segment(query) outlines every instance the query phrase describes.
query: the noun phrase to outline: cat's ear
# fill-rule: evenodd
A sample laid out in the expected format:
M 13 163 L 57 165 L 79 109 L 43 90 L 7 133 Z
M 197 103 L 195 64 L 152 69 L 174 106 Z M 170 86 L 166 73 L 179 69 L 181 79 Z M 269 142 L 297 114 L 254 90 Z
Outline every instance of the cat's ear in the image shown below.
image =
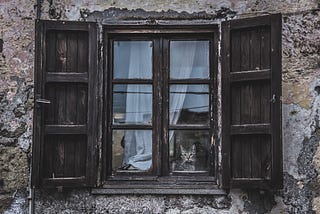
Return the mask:
M 185 153 L 186 152 L 182 145 L 180 145 L 180 149 L 181 153 Z
M 194 143 L 192 147 L 192 152 L 194 152 L 195 154 L 196 150 L 196 145 Z

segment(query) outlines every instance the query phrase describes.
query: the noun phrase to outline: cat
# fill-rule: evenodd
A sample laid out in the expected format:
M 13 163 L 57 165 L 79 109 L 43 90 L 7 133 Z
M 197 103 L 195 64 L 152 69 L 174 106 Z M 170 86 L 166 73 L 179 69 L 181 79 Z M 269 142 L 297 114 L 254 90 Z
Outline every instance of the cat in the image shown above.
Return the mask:
M 191 171 L 196 171 L 196 147 L 194 143 L 191 148 L 187 148 L 181 145 L 180 146 L 180 154 L 179 158 L 175 161 L 173 162 L 172 167 L 172 171 L 186 171 L 184 172 Z

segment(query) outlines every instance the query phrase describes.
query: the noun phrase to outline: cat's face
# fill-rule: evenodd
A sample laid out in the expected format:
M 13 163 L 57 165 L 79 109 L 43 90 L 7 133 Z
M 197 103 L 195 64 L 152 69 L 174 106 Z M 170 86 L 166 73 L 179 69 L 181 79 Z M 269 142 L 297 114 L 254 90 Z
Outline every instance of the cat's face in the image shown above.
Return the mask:
M 196 159 L 196 149 L 194 144 L 190 149 L 188 149 L 184 148 L 181 144 L 180 146 L 181 154 L 181 158 L 184 164 L 184 162 L 190 163 L 195 161 Z

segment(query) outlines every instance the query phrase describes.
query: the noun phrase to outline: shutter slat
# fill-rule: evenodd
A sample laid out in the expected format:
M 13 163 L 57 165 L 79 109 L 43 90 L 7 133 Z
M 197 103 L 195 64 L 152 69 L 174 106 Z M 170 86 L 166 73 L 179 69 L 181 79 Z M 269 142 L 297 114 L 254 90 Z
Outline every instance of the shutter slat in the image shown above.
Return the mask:
M 45 133 L 48 134 L 86 134 L 87 132 L 87 126 L 85 125 L 46 125 L 45 128 Z
M 46 75 L 46 82 L 79 82 L 87 83 L 88 81 L 88 74 L 86 73 L 57 73 L 51 72 Z
M 230 73 L 230 81 L 232 82 L 236 82 L 254 80 L 258 80 L 269 79 L 271 78 L 271 74 L 270 69 L 266 69 L 262 70 L 254 70 L 248 71 L 234 72 Z
M 271 125 L 269 124 L 254 124 L 256 125 L 250 124 L 245 124 L 243 125 L 231 125 L 231 130 L 230 134 L 232 135 L 243 134 L 270 134 L 271 132 Z
M 277 188 L 281 187 L 282 180 L 281 119 L 280 103 L 281 89 L 281 15 L 276 15 L 258 17 L 239 20 L 233 20 L 222 23 L 222 136 L 222 186 L 226 188 L 234 187 L 237 188 Z

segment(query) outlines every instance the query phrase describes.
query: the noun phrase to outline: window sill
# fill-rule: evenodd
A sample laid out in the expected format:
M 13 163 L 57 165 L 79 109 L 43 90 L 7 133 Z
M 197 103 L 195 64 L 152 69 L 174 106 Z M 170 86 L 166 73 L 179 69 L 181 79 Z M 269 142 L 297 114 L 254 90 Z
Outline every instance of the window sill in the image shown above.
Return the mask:
M 146 185 L 105 185 L 100 188 L 92 188 L 91 193 L 95 195 L 129 195 L 127 194 L 138 195 L 150 194 L 157 195 L 224 195 L 228 194 L 222 189 L 219 189 L 217 185 L 203 186 L 194 185 L 193 187 L 188 186 L 188 187 L 181 185 L 168 185 L 164 186 Z

